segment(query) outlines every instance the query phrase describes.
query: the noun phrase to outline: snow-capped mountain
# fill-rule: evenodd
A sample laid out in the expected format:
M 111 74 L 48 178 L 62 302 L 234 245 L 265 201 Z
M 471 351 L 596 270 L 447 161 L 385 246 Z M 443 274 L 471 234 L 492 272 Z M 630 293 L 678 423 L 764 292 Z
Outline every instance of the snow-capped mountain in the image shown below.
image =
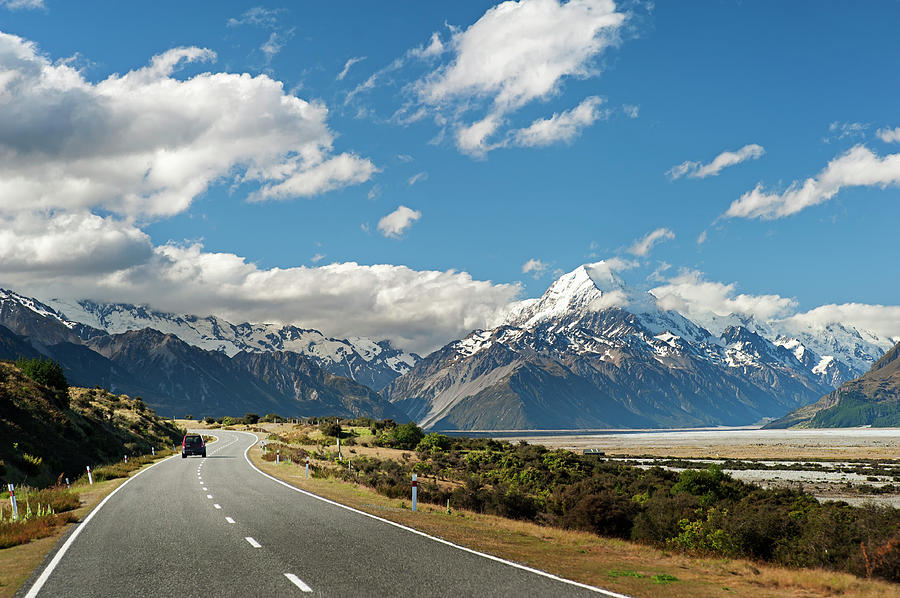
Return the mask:
M 155 311 L 148 307 L 125 304 L 101 304 L 86 300 L 70 301 L 51 299 L 45 308 L 52 310 L 65 320 L 69 320 L 114 334 L 146 328 L 173 335 L 191 345 L 208 350 L 222 352 L 231 357 L 242 351 L 257 353 L 280 351 L 287 351 L 304 355 L 320 367 L 332 373 L 349 378 L 378 390 L 411 368 L 420 357 L 391 347 L 389 340 L 376 341 L 363 337 L 344 339 L 331 338 L 316 330 L 270 324 L 234 324 L 215 316 L 200 317 Z
M 735 316 L 710 318 L 712 331 L 675 311 L 661 309 L 652 294 L 637 292 L 625 285 L 604 262 L 584 265 L 558 278 L 539 299 L 522 302 L 494 329 L 477 331 L 431 354 L 385 389 L 385 394 L 417 419 L 421 426 L 437 428 L 542 428 L 613 427 L 748 424 L 769 417 L 779 417 L 793 408 L 811 402 L 855 374 L 855 362 L 846 363 L 845 353 L 855 354 L 857 349 L 834 345 L 842 350 L 821 355 L 813 347 L 828 347 L 828 341 L 778 330 Z M 863 344 L 867 352 L 878 353 L 878 345 Z
M 47 357 L 60 362 L 70 383 L 83 386 L 101 386 L 117 392 L 143 397 L 148 404 L 162 413 L 201 416 L 241 415 L 248 412 L 273 413 L 288 417 L 335 415 L 346 417 L 361 416 L 405 420 L 408 416 L 368 386 L 325 370 L 311 358 L 296 352 L 275 350 L 253 352 L 241 351 L 230 357 L 223 351 L 210 351 L 190 344 L 171 334 L 148 328 L 111 333 L 74 321 L 47 304 L 9 291 L 0 291 L 0 359 Z

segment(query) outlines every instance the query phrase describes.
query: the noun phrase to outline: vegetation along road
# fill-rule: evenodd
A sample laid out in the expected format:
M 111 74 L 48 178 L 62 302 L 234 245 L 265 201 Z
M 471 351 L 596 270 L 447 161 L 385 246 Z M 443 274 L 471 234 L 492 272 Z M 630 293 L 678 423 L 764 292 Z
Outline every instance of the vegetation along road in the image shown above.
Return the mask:
M 465 596 L 557 596 L 620 595 L 573 582 L 482 555 L 297 490 L 258 471 L 245 456 L 257 438 L 249 433 L 217 431 L 219 440 L 209 446 L 207 459 L 172 457 L 145 470 L 117 490 L 68 536 L 49 560 L 18 593 L 25 596 L 99 597 L 104 596 L 294 595 Z

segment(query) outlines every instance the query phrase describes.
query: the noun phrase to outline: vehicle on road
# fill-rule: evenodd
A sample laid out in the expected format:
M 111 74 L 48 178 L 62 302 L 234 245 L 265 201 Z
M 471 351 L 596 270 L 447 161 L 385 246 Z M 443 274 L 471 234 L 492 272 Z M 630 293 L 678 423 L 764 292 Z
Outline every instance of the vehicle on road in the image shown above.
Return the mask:
M 189 434 L 184 436 L 182 444 L 182 458 L 185 458 L 190 455 L 199 455 L 205 458 L 206 456 L 206 446 L 201 435 Z

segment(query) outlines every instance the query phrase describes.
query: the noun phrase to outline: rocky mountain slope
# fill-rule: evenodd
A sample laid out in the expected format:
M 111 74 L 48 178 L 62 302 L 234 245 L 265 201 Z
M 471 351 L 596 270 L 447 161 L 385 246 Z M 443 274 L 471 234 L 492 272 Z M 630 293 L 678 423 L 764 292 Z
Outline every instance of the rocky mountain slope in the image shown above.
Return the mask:
M 735 317 L 719 318 L 717 335 L 674 311 L 660 310 L 654 296 L 629 289 L 603 262 L 582 266 L 556 280 L 540 299 L 523 302 L 499 328 L 475 332 L 426 357 L 385 389 L 384 395 L 411 414 L 421 426 L 437 429 L 465 429 L 707 426 L 749 424 L 780 415 L 816 399 L 855 371 L 855 364 L 815 352 L 809 339 L 801 340 Z
M 388 340 L 376 341 L 363 337 L 344 339 L 331 338 L 316 330 L 270 324 L 234 324 L 215 316 L 200 317 L 156 311 L 144 306 L 125 304 L 105 304 L 84 300 L 75 302 L 51 299 L 45 307 L 76 326 L 76 332 L 82 332 L 78 325 L 115 334 L 148 328 L 176 336 L 186 343 L 206 350 L 222 352 L 231 357 L 242 351 L 257 353 L 288 351 L 303 355 L 320 367 L 334 374 L 349 378 L 379 391 L 394 379 L 409 370 L 420 357 L 394 348 Z
M 190 345 L 176 336 L 147 328 L 113 335 L 69 320 L 45 304 L 7 292 L 0 296 L 0 358 L 41 355 L 60 361 L 68 379 L 75 385 L 104 387 L 113 391 L 141 397 L 151 406 L 166 416 L 191 414 L 196 417 L 207 416 L 242 415 L 247 412 L 277 413 L 283 416 L 326 415 L 384 417 L 404 421 L 408 416 L 365 385 L 325 371 L 307 356 L 281 351 L 254 353 L 240 352 L 231 357 L 220 351 L 210 351 Z
M 900 427 L 900 342 L 874 363 L 868 372 L 856 379 L 845 383 L 813 404 L 802 407 L 767 425 L 768 428 L 807 427 L 811 428 L 828 427 L 853 427 L 864 426 L 887 427 Z

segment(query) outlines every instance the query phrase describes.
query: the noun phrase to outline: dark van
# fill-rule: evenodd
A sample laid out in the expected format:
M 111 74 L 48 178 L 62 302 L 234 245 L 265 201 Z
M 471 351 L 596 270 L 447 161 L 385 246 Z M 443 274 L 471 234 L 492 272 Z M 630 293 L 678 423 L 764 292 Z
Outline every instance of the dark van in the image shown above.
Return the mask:
M 199 455 L 205 458 L 206 456 L 206 447 L 201 435 L 196 435 L 190 434 L 184 436 L 182 446 L 182 458 L 185 458 L 190 455 Z

